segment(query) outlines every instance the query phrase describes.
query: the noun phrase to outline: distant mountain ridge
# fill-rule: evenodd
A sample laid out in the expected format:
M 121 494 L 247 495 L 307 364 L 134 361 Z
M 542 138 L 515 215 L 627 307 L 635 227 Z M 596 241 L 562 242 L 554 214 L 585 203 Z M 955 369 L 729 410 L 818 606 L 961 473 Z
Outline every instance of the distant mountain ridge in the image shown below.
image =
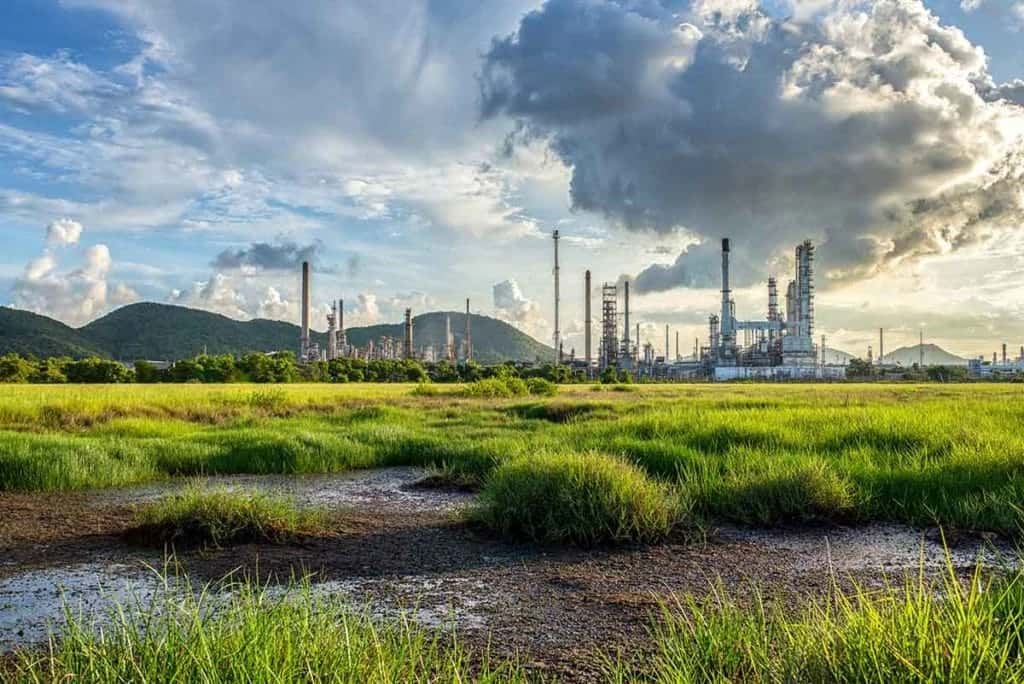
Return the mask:
M 884 355 L 882 359 L 882 363 L 906 366 L 912 366 L 920 362 L 922 349 L 924 366 L 935 365 L 967 365 L 968 360 L 951 353 L 934 344 L 923 344 L 898 348 Z
M 191 357 L 204 352 L 212 354 L 230 353 L 238 355 L 250 351 L 296 350 L 298 345 L 299 326 L 290 323 L 260 319 L 240 321 L 207 311 L 156 303 L 138 303 L 122 307 L 79 328 L 73 328 L 53 319 L 23 310 L 0 307 L 0 353 L 15 352 L 40 356 L 101 356 L 126 361 L 141 359 L 174 360 Z M 537 358 L 550 359 L 554 353 L 552 348 L 539 342 L 506 322 L 483 315 L 471 314 L 471 331 L 474 358 L 482 363 L 495 363 L 507 360 L 531 361 Z M 439 355 L 444 345 L 445 317 L 450 316 L 452 332 L 458 346 L 464 335 L 466 314 L 457 312 L 429 312 L 414 317 L 414 343 L 417 348 L 430 344 Z M 349 342 L 359 347 L 384 335 L 401 340 L 404 325 L 397 323 L 346 329 Z M 326 347 L 326 333 L 312 332 L 312 341 Z

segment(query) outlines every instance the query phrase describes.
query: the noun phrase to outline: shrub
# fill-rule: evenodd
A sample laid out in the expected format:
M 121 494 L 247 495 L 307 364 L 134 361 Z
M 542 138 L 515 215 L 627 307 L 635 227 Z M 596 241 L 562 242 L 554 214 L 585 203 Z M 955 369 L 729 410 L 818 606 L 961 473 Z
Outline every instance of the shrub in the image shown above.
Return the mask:
M 485 483 L 478 506 L 470 515 L 498 533 L 511 537 L 552 543 L 569 542 L 586 546 L 605 542 L 653 542 L 665 537 L 681 519 L 683 511 L 680 500 L 663 485 L 652 480 L 636 467 L 618 458 L 596 453 L 542 454 L 520 457 L 501 464 Z
M 529 394 L 533 395 L 548 396 L 553 396 L 557 393 L 558 389 L 556 384 L 543 378 L 535 377 L 526 381 Z
M 302 536 L 323 531 L 323 516 L 321 512 L 299 510 L 288 500 L 257 493 L 240 493 L 223 489 L 207 490 L 198 485 L 190 485 L 183 491 L 143 507 L 137 514 L 135 525 L 126 532 L 130 539 L 139 543 L 156 544 L 178 543 L 191 546 L 220 546 L 225 544 L 255 542 L 283 543 Z
M 516 377 L 494 377 L 479 380 L 469 383 L 462 389 L 461 394 L 468 397 L 491 398 L 505 398 L 524 395 L 528 393 L 528 388 L 526 382 Z
M 427 382 L 421 382 L 409 393 L 413 396 L 437 396 L 441 393 L 438 387 Z

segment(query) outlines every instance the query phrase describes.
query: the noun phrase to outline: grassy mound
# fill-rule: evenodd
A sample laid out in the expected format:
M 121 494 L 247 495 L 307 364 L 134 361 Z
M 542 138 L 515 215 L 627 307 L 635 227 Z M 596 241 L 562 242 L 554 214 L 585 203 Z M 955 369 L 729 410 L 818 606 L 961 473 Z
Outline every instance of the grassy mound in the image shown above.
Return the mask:
M 162 545 L 170 543 L 192 546 L 220 546 L 230 544 L 254 542 L 285 543 L 302 536 L 324 532 L 324 516 L 321 512 L 297 509 L 289 500 L 256 493 L 240 493 L 222 489 L 208 490 L 193 484 L 180 493 L 166 497 L 144 507 L 137 513 L 135 525 L 126 532 L 129 539 L 138 543 Z
M 636 467 L 617 458 L 596 453 L 543 453 L 538 455 L 513 459 L 499 466 L 486 482 L 473 517 L 502 535 L 549 543 L 567 542 L 585 545 L 613 542 L 652 542 L 664 538 L 682 518 L 683 507 L 665 486 L 652 480 Z
M 168 592 L 147 604 L 122 606 L 110 611 L 111 626 L 95 630 L 89 620 L 70 610 L 61 635 L 44 651 L 21 651 L 14 656 L 10 681 L 39 682 L 403 682 L 526 682 L 526 677 L 516 663 L 491 665 L 485 652 L 471 653 L 447 632 L 428 633 L 404 616 L 383 620 L 352 609 L 337 599 L 315 597 L 307 586 L 289 587 L 282 595 L 248 583 L 239 583 L 204 591 Z
M 666 682 L 746 681 L 751 682 L 1024 682 L 1024 574 L 984 579 L 979 569 L 969 583 L 960 581 L 952 570 L 940 585 L 918 577 L 902 587 L 890 586 L 880 591 L 834 589 L 828 597 L 795 611 L 760 601 L 754 606 L 742 605 L 718 591 L 711 601 L 688 599 L 665 609 L 661 623 L 653 629 L 657 650 L 653 659 L 631 665 L 615 664 L 608 674 L 608 680 L 631 681 L 636 675 L 655 673 L 651 681 Z

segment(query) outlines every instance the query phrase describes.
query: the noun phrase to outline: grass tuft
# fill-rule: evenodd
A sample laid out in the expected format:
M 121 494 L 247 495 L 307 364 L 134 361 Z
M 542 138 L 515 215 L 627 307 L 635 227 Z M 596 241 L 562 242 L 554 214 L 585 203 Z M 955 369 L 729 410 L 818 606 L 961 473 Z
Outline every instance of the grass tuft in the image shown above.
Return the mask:
M 325 529 L 325 515 L 319 511 L 299 509 L 289 500 L 258 493 L 241 493 L 224 489 L 208 490 L 199 485 L 189 485 L 184 491 L 163 498 L 140 509 L 136 516 L 135 524 L 125 533 L 132 541 L 149 545 L 182 544 L 193 546 L 217 546 L 254 542 L 285 543 L 309 535 L 323 533 Z
M 638 674 L 655 674 L 647 680 L 672 683 L 741 681 L 758 682 L 961 682 L 984 683 L 1019 682 L 1024 680 L 1024 579 L 1019 570 L 1008 576 L 984 575 L 980 565 L 968 582 L 958 578 L 952 568 L 939 584 L 919 576 L 900 585 L 873 592 L 858 586 L 846 591 L 834 586 L 829 596 L 795 611 L 783 602 L 768 605 L 760 596 L 751 607 L 728 597 L 720 587 L 709 599 L 686 598 L 664 608 L 662 619 L 652 630 L 657 650 L 652 662 L 611 664 L 606 675 L 612 681 L 633 681 Z
M 679 500 L 667 487 L 653 480 L 636 467 L 616 457 L 595 453 L 543 453 L 511 460 L 499 466 L 486 482 L 471 517 L 502 535 L 548 543 L 568 542 L 586 546 L 604 543 L 629 542 L 654 542 L 664 538 L 682 521 L 684 509 Z

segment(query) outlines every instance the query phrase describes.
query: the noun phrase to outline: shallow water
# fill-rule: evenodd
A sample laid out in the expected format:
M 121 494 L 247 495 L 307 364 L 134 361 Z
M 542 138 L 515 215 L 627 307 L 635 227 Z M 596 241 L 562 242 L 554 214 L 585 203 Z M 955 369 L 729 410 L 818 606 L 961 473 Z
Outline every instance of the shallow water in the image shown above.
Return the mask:
M 59 634 L 69 612 L 97 628 L 112 624 L 114 609 L 139 606 L 145 612 L 153 605 L 159 606 L 163 597 L 186 590 L 187 584 L 142 562 L 117 562 L 104 560 L 63 567 L 27 571 L 0 580 L 0 652 L 8 652 L 20 646 L 44 643 L 51 634 Z M 485 601 L 486 587 L 480 582 L 462 578 L 443 578 L 411 575 L 397 578 L 355 578 L 314 583 L 310 588 L 314 596 L 338 598 L 378 619 L 389 619 L 403 616 L 427 628 L 456 629 L 481 629 L 487 621 L 476 609 Z M 215 608 L 219 600 L 228 598 L 228 594 L 212 585 L 214 592 L 207 595 L 204 605 Z M 279 594 L 280 590 L 268 588 L 270 594 Z M 204 588 L 191 587 L 197 593 Z
M 156 571 L 148 568 L 141 562 L 98 561 L 69 566 L 26 571 L 0 580 L 0 652 L 17 646 L 45 641 L 52 628 L 63 625 L 66 611 L 94 618 L 102 617 L 115 605 L 130 605 L 137 601 L 145 605 L 165 586 L 164 581 Z
M 92 494 L 97 502 L 104 505 L 118 505 L 147 503 L 178 492 L 190 482 L 199 482 L 207 486 L 235 491 L 257 491 L 290 498 L 299 506 L 338 509 L 370 509 L 374 511 L 386 510 L 400 512 L 453 511 L 469 503 L 474 495 L 465 492 L 416 488 L 415 484 L 427 474 L 426 470 L 413 467 L 395 467 L 380 469 L 351 471 L 329 474 L 293 475 L 225 475 L 169 480 L 118 489 L 99 490 Z

